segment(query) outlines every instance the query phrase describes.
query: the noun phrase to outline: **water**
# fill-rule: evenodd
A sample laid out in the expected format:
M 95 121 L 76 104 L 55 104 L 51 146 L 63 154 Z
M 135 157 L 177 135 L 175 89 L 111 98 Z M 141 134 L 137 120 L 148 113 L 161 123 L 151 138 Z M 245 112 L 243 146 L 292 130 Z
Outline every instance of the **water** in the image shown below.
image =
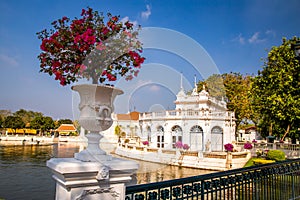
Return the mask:
M 54 157 L 73 157 L 74 153 L 79 151 L 80 147 L 78 144 L 65 143 L 55 144 L 56 145 L 42 146 L 31 145 L 25 146 L 0 146 L 0 199 L 11 200 L 20 200 L 18 199 L 29 200 L 51 200 L 55 199 L 55 181 L 51 178 L 52 174 L 49 168 L 46 167 L 46 161 Z M 211 173 L 211 171 L 209 171 L 187 168 L 183 168 L 147 162 L 138 161 L 140 165 L 140 169 L 136 172 L 137 184 L 153 182 L 202 174 Z

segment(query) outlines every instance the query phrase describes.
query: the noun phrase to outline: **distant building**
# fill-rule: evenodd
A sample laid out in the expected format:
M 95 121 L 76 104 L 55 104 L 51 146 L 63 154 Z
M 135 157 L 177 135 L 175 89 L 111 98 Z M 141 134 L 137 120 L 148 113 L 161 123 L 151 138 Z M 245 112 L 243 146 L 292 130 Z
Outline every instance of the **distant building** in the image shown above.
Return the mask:
M 25 128 L 16 129 L 16 130 L 11 128 L 7 128 L 6 130 L 6 134 L 16 134 L 31 135 L 35 135 L 37 134 L 37 130 L 33 129 Z
M 260 140 L 262 139 L 261 135 L 257 132 L 257 130 L 255 126 L 250 126 L 243 130 L 239 130 L 238 133 L 238 135 L 237 140 L 240 141 L 247 141 Z
M 77 130 L 74 126 L 73 124 L 62 124 L 54 131 L 59 132 L 59 135 L 68 135 L 77 134 Z
M 143 113 L 133 112 L 126 114 L 113 114 L 114 123 L 110 129 L 105 132 L 105 136 L 113 137 L 114 130 L 117 125 L 121 127 L 121 131 L 125 133 L 126 137 L 130 138 L 137 137 L 142 141 L 148 141 L 151 148 L 152 147 L 166 149 L 175 149 L 175 143 L 179 141 L 189 146 L 192 151 L 224 151 L 224 144 L 229 143 L 235 140 L 235 120 L 234 113 L 227 110 L 226 103 L 224 100 L 218 100 L 210 95 L 204 88 L 199 94 L 197 91 L 197 87 L 195 83 L 195 87 L 190 95 L 186 94 L 182 86 L 179 92 L 176 96 L 175 105 L 176 105 L 175 110 L 164 110 L 157 112 L 147 112 Z

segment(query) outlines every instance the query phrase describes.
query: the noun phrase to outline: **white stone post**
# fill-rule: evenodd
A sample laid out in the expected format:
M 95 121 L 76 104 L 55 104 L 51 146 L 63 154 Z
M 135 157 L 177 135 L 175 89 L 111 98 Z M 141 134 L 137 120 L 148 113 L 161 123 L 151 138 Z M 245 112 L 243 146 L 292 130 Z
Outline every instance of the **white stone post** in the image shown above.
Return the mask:
M 132 175 L 138 168 L 137 162 L 114 158 L 110 161 L 105 163 L 105 165 L 99 162 L 85 162 L 72 158 L 53 158 L 47 161 L 47 166 L 53 171 L 53 177 L 56 182 L 56 200 L 81 200 L 85 199 L 94 200 L 101 200 L 99 199 L 108 200 L 125 200 L 125 185 L 129 183 L 134 185 L 137 181 L 132 179 Z

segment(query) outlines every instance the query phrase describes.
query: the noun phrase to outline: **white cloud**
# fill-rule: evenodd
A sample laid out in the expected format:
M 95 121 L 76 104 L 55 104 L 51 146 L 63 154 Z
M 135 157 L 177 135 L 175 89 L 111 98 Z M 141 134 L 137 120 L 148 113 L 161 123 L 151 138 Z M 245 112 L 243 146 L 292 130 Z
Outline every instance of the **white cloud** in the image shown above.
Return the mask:
M 142 18 L 146 20 L 148 19 L 151 14 L 151 9 L 150 5 L 146 5 L 146 9 L 148 10 L 142 12 L 141 15 Z
M 237 37 L 232 40 L 232 41 L 237 42 L 239 42 L 241 44 L 245 44 L 245 38 L 241 35 L 243 34 L 239 34 Z
M 265 39 L 260 39 L 259 37 L 260 33 L 259 32 L 255 32 L 248 40 L 248 42 L 252 44 L 253 43 L 259 43 L 265 41 Z
M 13 66 L 18 66 L 19 64 L 16 58 L 3 54 L 0 54 L 0 62 L 1 62 L 6 65 Z
M 271 30 L 268 30 L 264 33 L 267 35 L 269 35 L 275 37 L 276 35 L 275 31 Z

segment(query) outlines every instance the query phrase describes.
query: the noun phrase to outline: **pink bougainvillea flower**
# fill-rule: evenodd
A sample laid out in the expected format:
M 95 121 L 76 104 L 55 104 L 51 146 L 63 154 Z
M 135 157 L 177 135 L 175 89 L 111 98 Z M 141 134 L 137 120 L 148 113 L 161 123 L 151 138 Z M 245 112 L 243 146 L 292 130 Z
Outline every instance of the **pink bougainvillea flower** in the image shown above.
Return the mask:
M 251 143 L 248 142 L 244 144 L 244 149 L 252 149 L 253 147 Z
M 229 152 L 233 151 L 234 146 L 230 143 L 224 145 L 225 150 Z
M 142 55 L 142 45 L 137 38 L 139 30 L 134 28 L 133 24 L 129 22 L 121 22 L 119 16 L 114 16 L 108 13 L 106 19 L 104 15 L 97 12 L 90 8 L 81 10 L 81 17 L 72 20 L 65 16 L 51 23 L 53 28 L 49 30 L 46 29 L 37 33 L 38 37 L 41 41 L 40 48 L 42 51 L 38 57 L 40 61 L 40 72 L 48 73 L 50 76 L 54 75 L 56 80 L 59 80 L 61 85 L 67 85 L 81 78 L 92 79 L 93 84 L 102 83 L 109 81 L 116 81 L 119 76 L 124 76 L 125 80 L 130 80 L 137 75 L 141 66 L 145 59 Z

